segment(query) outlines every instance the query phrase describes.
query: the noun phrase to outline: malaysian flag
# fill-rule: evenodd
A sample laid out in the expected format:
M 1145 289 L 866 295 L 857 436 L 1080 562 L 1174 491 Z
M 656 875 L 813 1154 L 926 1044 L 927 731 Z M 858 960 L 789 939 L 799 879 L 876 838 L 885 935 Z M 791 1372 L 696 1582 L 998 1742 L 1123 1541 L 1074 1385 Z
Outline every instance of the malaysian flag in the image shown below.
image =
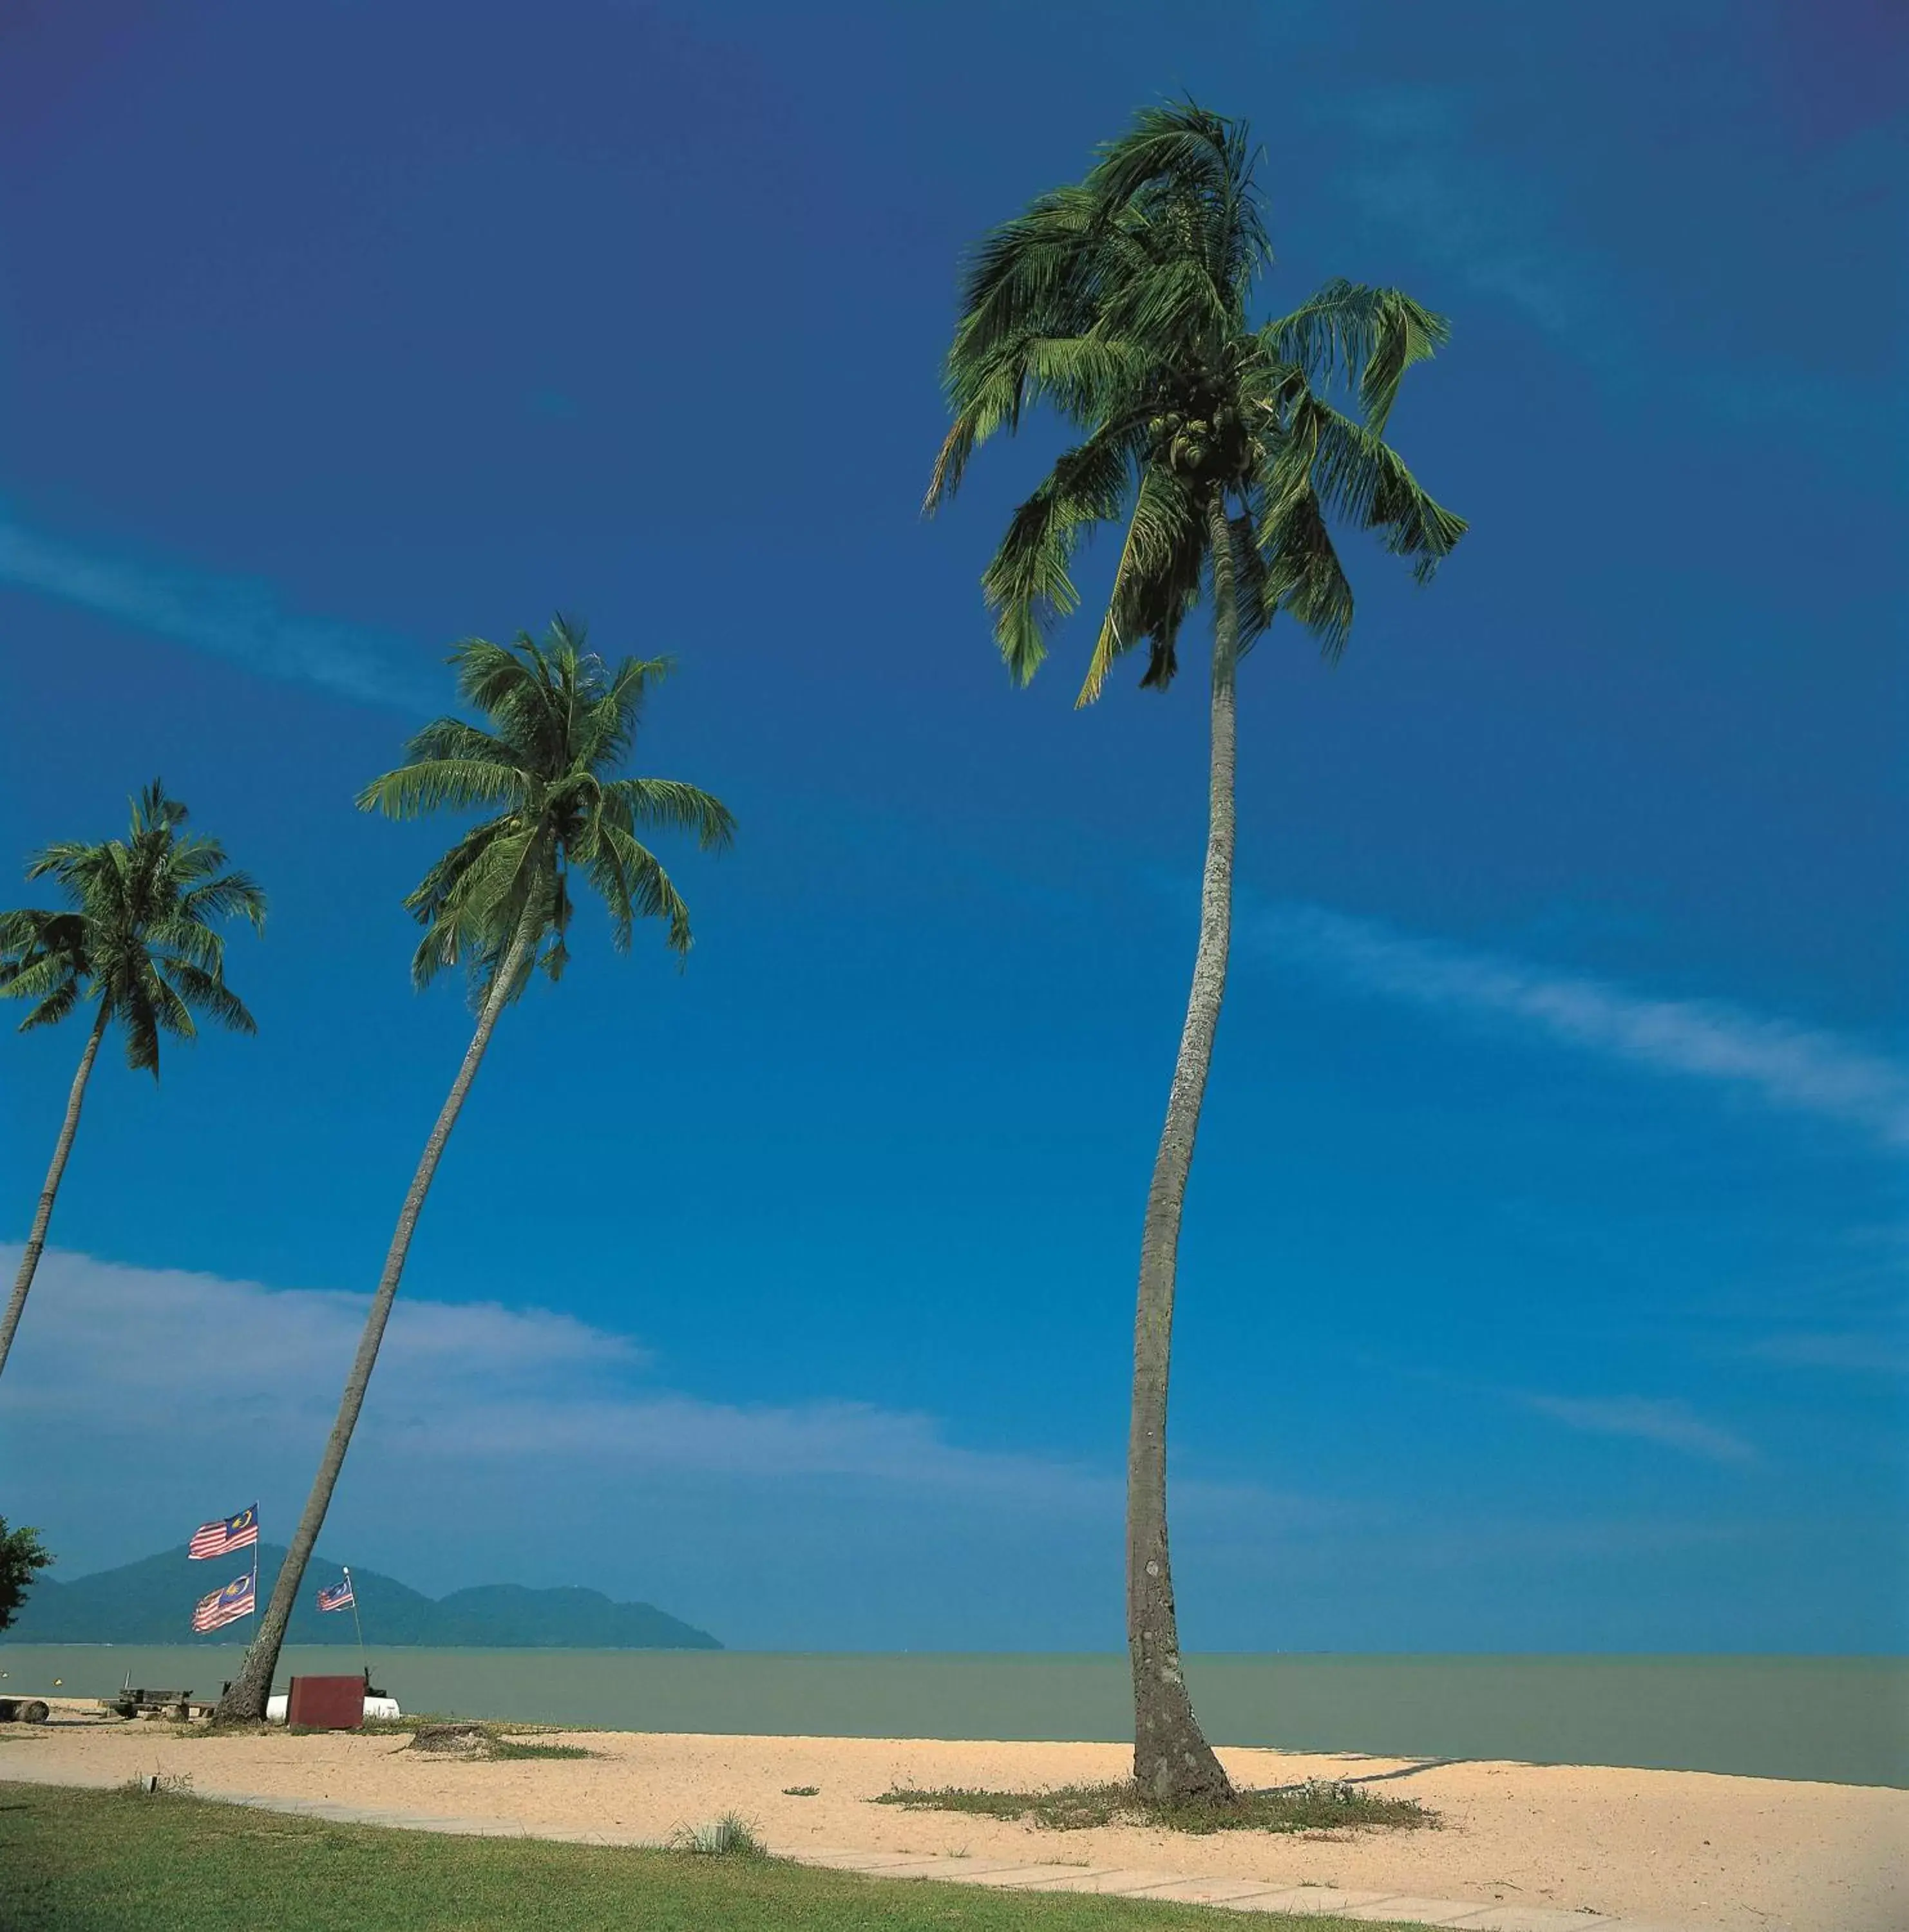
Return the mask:
M 188 1546 L 188 1556 L 195 1559 L 215 1558 L 258 1543 L 258 1522 L 256 1503 L 230 1516 L 203 1525 L 192 1536 Z
M 320 1588 L 317 1594 L 317 1607 L 321 1612 L 341 1611 L 355 1606 L 355 1598 L 350 1574 L 347 1569 L 343 1582 L 335 1586 Z
M 208 1632 L 254 1612 L 256 1578 L 249 1572 L 201 1599 L 194 1612 L 191 1625 L 194 1633 Z

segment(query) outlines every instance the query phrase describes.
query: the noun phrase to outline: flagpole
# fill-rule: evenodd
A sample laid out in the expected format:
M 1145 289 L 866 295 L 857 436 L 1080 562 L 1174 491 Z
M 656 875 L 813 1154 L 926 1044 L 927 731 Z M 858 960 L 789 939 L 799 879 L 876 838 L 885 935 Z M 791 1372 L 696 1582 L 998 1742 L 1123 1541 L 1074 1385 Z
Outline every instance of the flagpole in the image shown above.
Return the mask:
M 252 1586 L 248 1613 L 257 1618 L 257 1599 L 260 1538 L 262 1534 L 260 1526 L 257 1503 L 251 1507 L 254 1536 L 252 1544 L 254 1556 L 251 1572 Z M 250 1650 L 256 1640 L 258 1626 L 256 1620 L 253 1626 L 254 1636 L 247 1641 L 246 1656 L 249 1657 Z M 241 1670 L 242 1674 L 245 1658 L 242 1657 Z
M 257 1621 L 257 1584 L 262 1531 L 256 1502 L 252 1509 L 254 1535 L 253 1546 L 254 1553 L 252 1569 L 252 1586 L 250 1612 L 255 1618 L 254 1625 L 254 1637 L 248 1642 L 248 1655 L 253 1643 L 256 1642 L 259 1626 Z
M 353 1582 L 348 1566 L 342 1566 L 347 1583 L 350 1590 L 350 1600 L 361 1653 L 361 1663 L 368 1688 L 369 1683 L 368 1663 Z

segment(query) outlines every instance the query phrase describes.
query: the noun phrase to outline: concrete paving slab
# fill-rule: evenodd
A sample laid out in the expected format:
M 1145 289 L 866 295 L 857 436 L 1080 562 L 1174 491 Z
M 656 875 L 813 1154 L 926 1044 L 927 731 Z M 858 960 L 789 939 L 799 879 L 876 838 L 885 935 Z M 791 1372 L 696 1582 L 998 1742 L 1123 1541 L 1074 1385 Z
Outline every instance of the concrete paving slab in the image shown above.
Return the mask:
M 905 1868 L 890 1868 L 886 1874 L 871 1875 L 920 1876 L 954 1882 L 979 1882 L 981 1880 L 1022 1872 L 1028 1868 L 1026 1860 L 980 1858 L 941 1854 Z
M 877 1872 L 896 1865 L 918 1862 L 918 1855 L 873 1851 L 838 1851 L 809 1854 L 803 1862 L 824 1864 L 836 1869 Z
M 1404 1922 L 1445 1926 L 1461 1922 L 1464 1916 L 1478 1910 L 1472 1902 L 1400 1894 L 1370 1906 L 1344 1908 L 1344 1916 L 1355 1919 L 1394 1923 Z
M 1222 1878 L 1184 1878 L 1145 1886 L 1135 1892 L 1124 1892 L 1116 1894 L 1173 1901 L 1229 1906 L 1245 1899 L 1264 1895 L 1277 1888 L 1268 1882 Z
M 1055 1881 L 1052 1889 L 1134 1895 L 1150 1895 L 1152 1888 L 1184 1881 L 1185 1874 L 1148 1868 L 1114 1868 L 1083 1872 L 1073 1882 Z
M 1618 1922 L 1600 1915 L 1518 1904 L 1500 1904 L 1486 1908 L 1472 1908 L 1468 1916 L 1449 1922 L 1454 1927 L 1477 1929 L 1477 1932 L 1616 1932 Z
M 1671 1928 L 1660 1922 L 1644 1922 L 1630 1919 L 1619 1919 L 1586 1913 L 1568 1915 L 1575 1926 L 1588 1928 L 1588 1932 L 1689 1932 L 1689 1928 Z
M 970 1882 L 1002 1888 L 1025 1887 L 1038 1888 L 1111 1869 L 1105 1868 L 1083 1868 L 1056 1864 L 1030 1863 L 996 1873 L 976 1875 Z
M 1303 1886 L 1241 1900 L 1232 1909 L 1253 1912 L 1282 1912 L 1298 1916 L 1321 1916 L 1346 1912 L 1349 1908 L 1380 1904 L 1397 1894 L 1368 1892 L 1349 1892 L 1323 1886 Z

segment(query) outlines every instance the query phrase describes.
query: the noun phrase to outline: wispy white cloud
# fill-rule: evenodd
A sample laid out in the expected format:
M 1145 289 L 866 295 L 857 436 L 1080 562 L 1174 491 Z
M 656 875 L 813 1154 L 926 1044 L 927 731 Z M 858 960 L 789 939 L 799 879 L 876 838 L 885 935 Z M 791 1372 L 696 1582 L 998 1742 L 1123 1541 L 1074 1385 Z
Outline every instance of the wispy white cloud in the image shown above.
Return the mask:
M 1909 1376 L 1909 1342 L 1901 1334 L 1850 1330 L 1798 1331 L 1766 1337 L 1751 1345 L 1748 1352 L 1761 1359 L 1788 1365 L 1886 1376 Z
M 360 1430 L 320 1549 L 436 1593 L 488 1580 L 581 1583 L 659 1604 L 734 1643 L 773 1648 L 1115 1649 L 1119 1644 L 1121 1486 L 1117 1440 L 1102 1464 L 963 1445 L 929 1415 L 853 1400 L 728 1403 L 666 1388 L 650 1353 L 630 1336 L 557 1312 L 401 1295 Z M 281 1290 L 190 1271 L 123 1266 L 57 1252 L 46 1260 L 0 1395 L 0 1453 L 14 1515 L 41 1526 L 68 1579 L 179 1540 L 213 1512 L 258 1499 L 269 1538 L 282 1540 L 302 1501 L 364 1315 L 364 1298 L 335 1291 Z M 1532 1624 L 1526 1595 L 1533 1576 L 1580 1576 L 1584 1556 L 1637 1569 L 1657 1549 L 1694 1549 L 1712 1530 L 1658 1522 L 1574 1522 L 1568 1512 L 1496 1524 L 1468 1502 L 1445 1522 L 1396 1498 L 1296 1497 L 1252 1484 L 1176 1478 L 1173 1493 L 1190 1642 L 1197 1648 L 1402 1648 L 1428 1641 L 1574 1648 L 1609 1636 L 1607 1606 L 1591 1604 L 1583 1621 Z M 1732 1438 L 1673 1405 L 1563 1405 L 1554 1420 L 1643 1436 L 1699 1456 L 1740 1461 Z M 1640 1644 L 1688 1648 L 1694 1625 L 1640 1624 Z M 20 1251 L 0 1246 L 0 1278 Z
M 616 1471 L 778 1478 L 854 1477 L 903 1489 L 1014 1494 L 1025 1506 L 1118 1506 L 1118 1478 L 1061 1462 L 952 1444 L 932 1417 L 851 1400 L 753 1406 L 708 1400 L 656 1385 L 650 1354 L 630 1337 L 549 1310 L 401 1297 L 394 1310 L 361 1428 L 365 1454 L 393 1454 L 409 1466 L 538 1468 L 554 1484 L 585 1468 L 598 1483 Z M 8 1378 L 6 1408 L 71 1432 L 139 1438 L 185 1456 L 230 1441 L 234 1425 L 269 1424 L 275 1441 L 323 1438 L 361 1331 L 369 1298 L 338 1291 L 281 1290 L 197 1272 L 128 1267 L 56 1250 L 43 1261 Z M 0 1267 L 20 1251 L 0 1245 Z
M 399 1296 L 323 1546 L 435 1591 L 492 1580 L 584 1582 L 659 1602 L 737 1642 L 1024 1645 L 1033 1636 L 1060 1648 L 1116 1640 L 1123 1486 L 1116 1440 L 1099 1460 L 957 1442 L 935 1415 L 848 1396 L 767 1402 L 719 1400 L 665 1386 L 651 1353 L 629 1336 L 554 1311 Z M 142 1556 L 214 1511 L 259 1499 L 269 1535 L 281 1540 L 304 1498 L 360 1332 L 368 1298 L 338 1291 L 282 1289 L 191 1271 L 126 1266 L 56 1250 L 44 1262 L 0 1396 L 0 1467 L 9 1471 L 9 1514 L 42 1526 L 69 1574 Z M 1190 1471 L 1174 1496 L 1188 1554 L 1220 1544 L 1268 1551 L 1368 1522 L 1361 1514 L 1246 1482 L 1204 1481 Z M 20 1250 L 0 1244 L 0 1273 L 10 1271 Z
M 1682 1401 L 1638 1397 L 1575 1398 L 1529 1393 L 1518 1398 L 1525 1406 L 1579 1431 L 1646 1441 L 1706 1460 L 1721 1462 L 1744 1462 L 1755 1460 L 1756 1451 L 1746 1440 L 1731 1431 L 1700 1420 Z
M 1339 176 L 1340 188 L 1367 218 L 1405 234 L 1420 251 L 1453 268 L 1478 293 L 1508 302 L 1547 334 L 1604 364 L 1621 357 L 1622 344 L 1611 339 L 1610 324 L 1618 306 L 1610 265 L 1593 250 L 1562 242 L 1557 216 L 1532 172 L 1511 169 L 1473 150 L 1469 134 L 1474 104 L 1465 89 L 1425 85 L 1367 89 L 1337 97 L 1323 110 L 1356 132 L 1361 160 Z
M 1440 267 L 1478 296 L 1504 303 L 1615 388 L 1630 391 L 1646 384 L 1736 422 L 1771 422 L 1832 438 L 1861 429 L 1874 412 L 1871 400 L 1853 381 L 1802 363 L 1787 344 L 1763 351 L 1721 352 L 1715 330 L 1703 356 L 1661 353 L 1664 293 L 1632 286 L 1609 250 L 1591 241 L 1538 169 L 1493 154 L 1475 132 L 1487 95 L 1464 85 L 1412 84 L 1335 92 L 1315 109 L 1322 118 L 1356 134 L 1356 159 L 1334 176 L 1356 214 Z M 1869 129 L 1813 164 L 1817 193 L 1796 178 L 1773 184 L 1817 208 L 1899 177 L 1903 140 L 1898 133 Z
M 1892 1149 L 1909 1147 L 1909 1070 L 1895 1060 L 1840 1036 L 1716 1002 L 1655 998 L 1610 982 L 1400 933 L 1379 922 L 1354 919 L 1316 907 L 1287 907 L 1262 916 L 1252 930 L 1263 952 L 1357 989 L 1436 1010 L 1519 1024 L 1565 1045 L 1658 1072 L 1725 1083 L 1756 1094 L 1771 1106 L 1832 1120 L 1863 1131 Z
M 426 680 L 407 664 L 403 644 L 358 626 L 296 615 L 283 609 L 271 586 L 252 579 L 218 577 L 92 554 L 28 528 L 0 509 L 0 580 L 68 602 L 270 676 L 317 686 L 349 698 L 413 710 L 428 709 L 433 700 Z

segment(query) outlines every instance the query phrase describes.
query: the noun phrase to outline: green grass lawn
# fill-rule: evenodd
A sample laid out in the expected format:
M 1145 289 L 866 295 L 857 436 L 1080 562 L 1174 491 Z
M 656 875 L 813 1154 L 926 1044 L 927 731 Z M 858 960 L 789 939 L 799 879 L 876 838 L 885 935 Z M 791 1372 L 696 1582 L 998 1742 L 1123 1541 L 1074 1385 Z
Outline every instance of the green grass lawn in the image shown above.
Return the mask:
M 479 1932 L 494 1928 L 542 1932 L 1217 1932 L 1245 1924 L 1286 1932 L 1370 1932 L 1338 1918 L 1235 1917 L 1203 1908 L 862 1878 L 764 1859 L 449 1836 L 332 1824 L 164 1794 L 85 1792 L 0 1782 L 0 1924 L 8 1932 L 234 1932 L 234 1928 L 296 1927 L 302 1932 Z

